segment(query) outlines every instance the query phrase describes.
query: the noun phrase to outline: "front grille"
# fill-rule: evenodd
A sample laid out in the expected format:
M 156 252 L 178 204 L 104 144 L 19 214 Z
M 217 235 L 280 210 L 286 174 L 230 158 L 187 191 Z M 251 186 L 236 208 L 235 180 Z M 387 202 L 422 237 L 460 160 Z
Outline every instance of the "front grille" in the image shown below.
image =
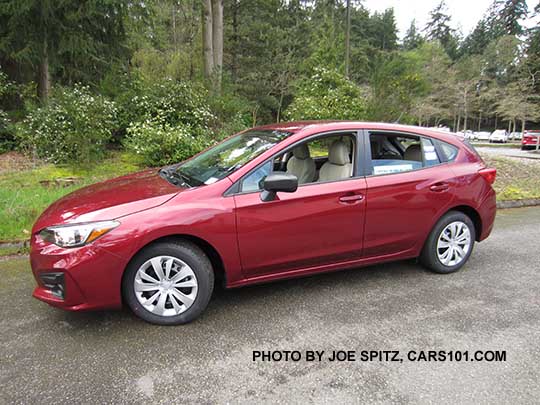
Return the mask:
M 45 288 L 49 290 L 55 296 L 63 300 L 65 296 L 65 290 L 64 273 L 60 272 L 56 272 L 52 273 L 44 273 L 40 274 L 40 278 Z

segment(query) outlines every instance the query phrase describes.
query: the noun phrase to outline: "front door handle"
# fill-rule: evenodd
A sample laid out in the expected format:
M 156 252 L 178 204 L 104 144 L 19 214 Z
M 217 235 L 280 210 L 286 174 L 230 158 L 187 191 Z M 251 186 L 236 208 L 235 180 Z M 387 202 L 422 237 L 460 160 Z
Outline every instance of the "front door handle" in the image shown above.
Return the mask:
M 449 188 L 449 184 L 445 182 L 439 182 L 441 183 L 436 183 L 430 186 L 430 190 L 436 192 L 443 192 L 448 190 Z
M 339 201 L 343 203 L 347 203 L 350 204 L 362 201 L 364 198 L 365 197 L 361 194 L 355 194 L 353 195 L 348 195 L 339 197 Z

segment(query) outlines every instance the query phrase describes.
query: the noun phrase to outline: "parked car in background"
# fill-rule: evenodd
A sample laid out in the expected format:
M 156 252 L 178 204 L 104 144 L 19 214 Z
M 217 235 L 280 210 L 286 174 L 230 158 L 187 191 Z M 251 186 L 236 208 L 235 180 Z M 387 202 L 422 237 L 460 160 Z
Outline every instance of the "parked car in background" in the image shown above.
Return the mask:
M 520 132 L 512 132 L 509 137 L 510 140 L 521 140 L 522 138 L 522 133 Z
M 523 135 L 523 137 L 521 143 L 521 149 L 525 150 L 526 149 L 535 149 L 540 139 L 540 130 L 527 130 Z
M 476 140 L 481 141 L 488 141 L 490 137 L 491 133 L 489 132 L 482 131 L 480 132 L 475 133 Z
M 445 274 L 457 271 L 468 261 L 475 243 L 484 240 L 491 232 L 496 212 L 495 192 L 492 187 L 497 171 L 487 166 L 468 142 L 453 135 L 418 127 L 365 122 L 318 122 L 314 121 L 273 124 L 252 129 L 233 136 L 186 161 L 160 169 L 150 169 L 82 188 L 53 203 L 38 219 L 32 230 L 30 261 L 37 284 L 34 297 L 56 307 L 74 311 L 116 308 L 126 305 L 140 318 L 156 324 L 173 325 L 192 321 L 205 310 L 217 281 L 230 288 L 397 260 L 416 258 L 431 271 Z
M 504 143 L 508 142 L 508 138 L 509 136 L 507 131 L 502 129 L 498 129 L 498 130 L 493 131 L 489 137 L 489 142 L 492 143 L 496 142 L 499 143 Z

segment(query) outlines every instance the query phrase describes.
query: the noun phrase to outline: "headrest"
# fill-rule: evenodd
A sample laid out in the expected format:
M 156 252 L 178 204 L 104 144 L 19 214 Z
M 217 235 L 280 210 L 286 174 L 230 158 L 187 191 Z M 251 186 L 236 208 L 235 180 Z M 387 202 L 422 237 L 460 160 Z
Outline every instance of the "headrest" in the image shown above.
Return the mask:
M 371 151 L 372 158 L 377 158 L 380 156 L 380 152 L 379 143 L 375 141 L 371 141 L 370 143 Z
M 344 165 L 350 163 L 347 145 L 342 141 L 337 141 L 333 142 L 329 149 L 329 162 L 336 165 Z
M 413 144 L 408 147 L 405 151 L 404 156 L 404 160 L 417 161 L 421 162 L 422 160 L 422 155 L 421 146 L 418 144 Z
M 306 143 L 296 146 L 293 150 L 293 154 L 295 158 L 302 160 L 304 160 L 310 157 L 310 152 L 308 147 Z

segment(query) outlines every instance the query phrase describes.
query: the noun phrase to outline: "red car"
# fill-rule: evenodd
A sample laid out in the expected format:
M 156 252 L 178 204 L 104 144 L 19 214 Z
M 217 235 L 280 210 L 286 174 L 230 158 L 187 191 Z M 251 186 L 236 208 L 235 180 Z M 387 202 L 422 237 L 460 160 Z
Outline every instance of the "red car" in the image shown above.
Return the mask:
M 529 131 L 525 131 L 522 140 L 521 144 L 521 148 L 522 150 L 531 149 L 535 149 L 540 140 L 540 130 L 527 130 Z
M 179 324 L 188 322 L 200 315 L 208 304 L 216 279 L 229 288 L 415 257 L 426 267 L 438 273 L 451 273 L 462 267 L 470 257 L 475 241 L 483 241 L 491 232 L 496 212 L 495 193 L 492 187 L 497 171 L 487 167 L 467 141 L 439 132 L 418 127 L 360 122 L 296 122 L 264 126 L 244 131 L 184 162 L 158 170 L 152 169 L 96 184 L 71 193 L 50 206 L 37 221 L 32 230 L 31 265 L 38 284 L 33 296 L 59 308 L 76 311 L 120 307 L 125 304 L 144 320 L 159 324 Z

